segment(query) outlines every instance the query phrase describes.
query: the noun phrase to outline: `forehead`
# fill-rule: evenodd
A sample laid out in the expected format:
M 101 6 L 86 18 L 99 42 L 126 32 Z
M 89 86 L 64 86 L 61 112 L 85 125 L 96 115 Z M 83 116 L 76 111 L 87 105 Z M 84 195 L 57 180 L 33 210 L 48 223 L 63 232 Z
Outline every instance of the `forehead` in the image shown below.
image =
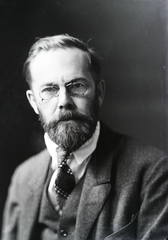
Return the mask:
M 89 60 L 86 54 L 82 50 L 75 48 L 66 48 L 64 49 L 54 49 L 47 51 L 43 51 L 43 50 L 34 58 L 30 64 L 30 72 L 32 79 L 33 82 L 39 81 L 46 81 L 54 79 L 64 79 L 65 81 L 71 79 L 69 78 L 78 77 L 82 77 L 91 78 L 90 68 L 89 65 L 90 65 Z

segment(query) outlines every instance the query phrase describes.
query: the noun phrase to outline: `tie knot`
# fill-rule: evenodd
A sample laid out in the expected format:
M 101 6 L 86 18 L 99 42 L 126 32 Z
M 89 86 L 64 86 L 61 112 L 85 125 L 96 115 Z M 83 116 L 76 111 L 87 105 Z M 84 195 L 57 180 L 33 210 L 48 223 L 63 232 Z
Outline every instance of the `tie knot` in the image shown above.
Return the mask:
M 56 148 L 57 154 L 57 158 L 59 163 L 63 162 L 64 160 L 66 163 L 66 160 L 68 156 L 67 152 L 61 148 L 59 147 Z

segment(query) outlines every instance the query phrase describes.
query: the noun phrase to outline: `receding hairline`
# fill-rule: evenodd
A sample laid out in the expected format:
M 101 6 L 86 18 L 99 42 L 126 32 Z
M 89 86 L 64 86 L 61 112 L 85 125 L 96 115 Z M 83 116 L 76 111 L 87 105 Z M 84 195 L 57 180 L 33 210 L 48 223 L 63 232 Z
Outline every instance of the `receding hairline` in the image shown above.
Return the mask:
M 93 76 L 93 80 L 95 81 L 99 81 L 100 73 L 101 68 L 100 61 L 98 54 L 84 42 L 76 38 L 72 37 L 68 35 L 57 35 L 55 36 L 47 37 L 39 39 L 34 43 L 30 49 L 28 57 L 24 65 L 24 73 L 27 81 L 30 87 L 33 80 L 31 77 L 30 68 L 30 66 L 33 60 L 38 56 L 40 52 L 48 52 L 51 50 L 56 50 L 63 49 L 61 50 L 71 49 L 75 48 L 80 50 L 87 59 L 89 64 L 89 69 L 91 73 Z
M 66 53 L 66 50 L 70 49 L 74 50 L 73 49 L 78 51 L 81 52 L 81 53 L 83 57 L 87 62 L 86 62 L 88 70 L 92 76 L 93 80 L 96 82 L 98 82 L 99 79 L 98 78 L 93 70 L 91 66 L 91 62 L 90 58 L 87 53 L 87 52 L 82 51 L 82 50 L 75 47 L 66 47 L 62 48 L 55 48 L 47 50 L 43 50 L 39 51 L 37 55 L 32 58 L 30 63 L 29 64 L 29 72 L 31 79 L 31 84 L 33 81 L 33 77 L 32 79 L 31 72 L 32 66 L 34 62 L 39 56 L 40 55 L 44 53 L 47 53 L 60 51 L 64 52 L 65 51 Z

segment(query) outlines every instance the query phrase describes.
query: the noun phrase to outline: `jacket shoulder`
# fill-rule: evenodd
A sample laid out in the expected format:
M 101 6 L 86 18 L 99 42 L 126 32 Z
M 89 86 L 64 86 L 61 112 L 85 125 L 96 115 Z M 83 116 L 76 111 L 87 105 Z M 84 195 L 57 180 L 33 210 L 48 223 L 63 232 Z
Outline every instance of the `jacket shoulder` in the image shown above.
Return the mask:
M 133 161 L 135 163 L 136 160 L 137 165 L 146 164 L 154 164 L 155 161 L 162 161 L 162 159 L 166 159 L 166 163 L 168 162 L 167 158 L 167 154 L 163 151 L 162 150 L 144 143 L 139 140 L 138 140 L 133 137 L 125 135 L 121 133 L 118 133 L 114 131 L 105 124 L 101 122 L 101 129 L 102 131 L 100 137 L 100 142 L 103 149 L 105 147 L 109 149 L 113 148 L 114 150 L 115 156 L 120 157 L 127 159 L 127 162 Z
M 153 162 L 159 160 L 157 159 L 167 158 L 167 154 L 162 150 L 155 147 L 142 142 L 141 141 L 129 136 L 121 135 L 120 135 L 117 149 L 120 149 L 120 153 L 122 153 L 133 158 L 135 161 L 135 159 L 139 159 L 138 163 L 155 163 Z
M 44 149 L 39 153 L 29 158 L 19 165 L 16 169 L 14 173 L 14 177 L 19 177 L 20 181 L 30 181 L 30 177 L 36 174 L 37 175 L 41 173 L 46 169 L 48 168 L 50 160 L 50 156 L 47 149 Z

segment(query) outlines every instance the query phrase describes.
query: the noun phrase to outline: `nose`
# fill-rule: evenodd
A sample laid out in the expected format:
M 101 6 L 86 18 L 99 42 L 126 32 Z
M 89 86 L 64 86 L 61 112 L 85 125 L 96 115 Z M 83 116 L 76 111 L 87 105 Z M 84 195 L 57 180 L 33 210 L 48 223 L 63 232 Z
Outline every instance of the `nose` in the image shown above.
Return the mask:
M 67 88 L 62 88 L 61 90 L 60 88 L 58 99 L 58 107 L 60 110 L 63 109 L 69 109 L 69 110 L 74 108 L 74 103 L 72 98 L 66 89 Z

